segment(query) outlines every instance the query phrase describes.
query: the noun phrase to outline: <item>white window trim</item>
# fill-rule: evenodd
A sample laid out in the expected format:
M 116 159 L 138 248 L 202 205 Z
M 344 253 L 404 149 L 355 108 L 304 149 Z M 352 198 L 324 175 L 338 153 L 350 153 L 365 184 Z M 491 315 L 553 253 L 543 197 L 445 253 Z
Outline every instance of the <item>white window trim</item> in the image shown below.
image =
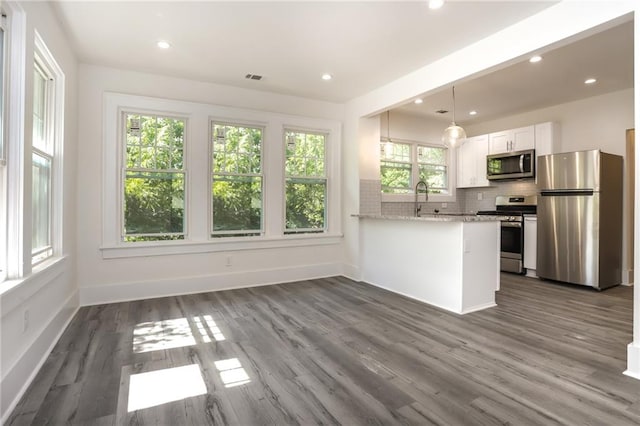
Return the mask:
M 411 145 L 412 182 L 418 182 L 418 171 L 415 166 L 417 163 L 417 145 L 438 148 L 447 148 L 447 169 L 449 190 L 449 194 L 429 194 L 429 202 L 456 202 L 456 184 L 455 180 L 456 172 L 456 166 L 455 149 L 450 147 L 445 147 L 441 144 L 420 141 L 408 140 L 393 138 L 392 142 L 407 144 Z M 410 193 L 400 194 L 381 193 L 381 202 L 415 202 L 415 197 L 414 188 L 412 188 Z M 379 173 L 380 166 L 377 168 Z M 383 142 L 382 138 L 379 143 Z
M 6 261 L 7 270 L 6 279 L 14 281 L 31 272 L 31 264 L 24 259 L 30 259 L 30 244 L 25 246 L 24 215 L 24 208 L 25 132 L 26 60 L 26 15 L 23 9 L 14 2 L 3 2 L 3 11 L 7 14 L 9 31 L 5 34 L 9 39 L 7 46 L 7 90 L 6 95 L 7 107 L 6 111 L 7 119 L 5 131 L 7 136 L 6 156 L 7 166 L 7 180 L 8 184 L 6 196 L 7 203 L 6 220 L 7 225 L 6 242 L 8 247 Z M 14 142 L 9 147 L 9 140 Z
M 52 157 L 51 174 L 51 192 L 50 227 L 52 255 L 37 261 L 33 266 L 53 257 L 62 256 L 63 214 L 63 157 L 64 123 L 65 87 L 65 75 L 36 29 L 34 36 L 34 65 L 36 60 L 53 79 L 52 96 L 47 100 L 50 110 L 47 114 L 51 114 L 51 128 L 47 129 L 52 140 L 52 145 L 49 153 Z M 29 247 L 31 244 L 31 232 L 29 232 Z M 29 152 L 29 159 L 31 162 L 31 152 Z M 30 145 L 28 150 L 34 149 Z M 28 189 L 30 195 L 31 188 Z
M 101 250 L 103 258 L 114 258 L 276 248 L 336 244 L 342 241 L 341 218 L 340 159 L 341 125 L 338 121 L 319 119 L 199 103 L 106 92 L 103 97 L 103 130 L 102 243 Z M 120 155 L 122 148 L 122 112 L 139 110 L 160 115 L 171 115 L 189 118 L 184 132 L 190 135 L 185 147 L 190 167 L 187 172 L 187 193 L 185 197 L 188 203 L 187 227 L 189 231 L 183 241 L 123 242 L 119 239 L 120 198 Z M 211 238 L 211 196 L 210 121 L 264 126 L 263 146 L 268 148 L 263 151 L 264 197 L 264 235 L 252 237 Z M 284 167 L 283 133 L 285 128 L 320 132 L 328 135 L 326 142 L 330 163 L 327 168 L 328 194 L 327 232 L 301 235 L 292 234 L 284 235 L 283 191 Z
M 4 35 L 2 42 L 2 79 L 0 82 L 2 94 L 2 105 L 0 105 L 1 110 L 2 130 L 0 145 L 0 282 L 3 282 L 7 276 L 7 265 L 8 261 L 7 254 L 8 250 L 7 237 L 8 230 L 6 225 L 8 209 L 7 199 L 8 179 L 8 174 L 6 156 L 8 137 L 7 139 L 8 116 L 7 109 L 9 105 L 7 101 L 7 97 L 9 65 L 9 60 L 8 48 L 11 37 L 9 23 L 9 17 L 5 14 L 4 10 L 0 8 L 0 27 Z

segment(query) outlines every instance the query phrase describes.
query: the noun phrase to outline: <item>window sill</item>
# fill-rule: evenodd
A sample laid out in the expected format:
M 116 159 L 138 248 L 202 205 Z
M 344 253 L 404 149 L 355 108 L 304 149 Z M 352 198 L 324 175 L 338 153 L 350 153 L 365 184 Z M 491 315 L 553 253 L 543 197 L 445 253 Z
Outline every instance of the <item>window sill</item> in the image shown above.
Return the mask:
M 0 287 L 0 295 L 2 316 L 6 315 L 26 300 L 27 300 L 49 283 L 54 280 L 64 272 L 66 263 L 67 255 L 50 258 L 46 260 L 34 267 L 32 273 L 25 277 L 17 279 L 12 279 L 4 281 Z
M 103 259 L 173 255 L 232 251 L 311 246 L 338 244 L 342 241 L 342 234 L 324 234 L 287 235 L 276 237 L 256 237 L 222 238 L 206 241 L 177 241 L 130 243 L 114 246 L 104 246 L 100 248 Z

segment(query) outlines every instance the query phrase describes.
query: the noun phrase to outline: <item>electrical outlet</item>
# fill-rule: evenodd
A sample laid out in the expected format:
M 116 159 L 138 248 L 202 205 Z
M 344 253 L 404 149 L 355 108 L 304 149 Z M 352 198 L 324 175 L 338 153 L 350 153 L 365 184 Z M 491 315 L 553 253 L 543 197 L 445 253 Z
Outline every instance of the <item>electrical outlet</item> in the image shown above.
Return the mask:
M 444 210 L 445 207 L 446 209 L 448 205 L 446 204 L 448 203 L 443 202 L 442 204 L 441 202 L 441 206 Z
M 226 265 L 227 267 L 231 267 L 232 265 L 232 258 L 231 256 L 227 256 L 226 259 Z
M 483 199 L 483 194 L 482 192 L 478 192 L 477 195 L 477 199 L 478 201 L 482 201 Z
M 23 333 L 27 331 L 29 327 L 30 314 L 28 309 L 24 311 L 23 320 Z

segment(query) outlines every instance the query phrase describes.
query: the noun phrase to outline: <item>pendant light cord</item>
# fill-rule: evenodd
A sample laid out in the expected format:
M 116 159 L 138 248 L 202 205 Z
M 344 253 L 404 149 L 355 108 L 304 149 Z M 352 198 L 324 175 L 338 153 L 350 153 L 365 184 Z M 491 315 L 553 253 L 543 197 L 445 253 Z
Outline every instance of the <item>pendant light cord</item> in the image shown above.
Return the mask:
M 453 120 L 454 124 L 456 120 L 455 113 L 456 108 L 455 105 L 455 86 L 452 86 L 453 98 Z
M 390 110 L 387 110 L 387 141 L 388 143 L 391 142 L 390 137 Z

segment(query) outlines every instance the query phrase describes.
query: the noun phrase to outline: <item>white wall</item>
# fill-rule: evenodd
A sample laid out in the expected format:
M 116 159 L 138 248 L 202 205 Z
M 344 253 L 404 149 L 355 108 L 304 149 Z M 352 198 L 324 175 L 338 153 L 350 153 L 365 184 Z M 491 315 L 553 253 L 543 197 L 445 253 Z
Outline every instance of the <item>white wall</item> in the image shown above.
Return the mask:
M 404 113 L 397 111 L 391 111 L 389 119 L 390 126 L 389 129 L 389 134 L 392 139 L 401 139 L 413 141 L 429 143 L 437 145 L 442 145 L 442 134 L 444 130 L 449 124 L 449 122 L 445 122 L 426 117 Z M 381 127 L 380 131 L 383 138 L 387 136 L 387 118 L 386 113 L 381 113 L 380 118 Z
M 634 88 L 620 91 L 523 113 L 485 122 L 465 126 L 468 135 L 472 136 L 549 121 L 559 123 L 559 141 L 554 148 L 555 152 L 565 152 L 581 150 L 600 149 L 606 152 L 625 156 L 625 130 L 634 127 Z
M 102 183 L 103 93 L 110 92 L 132 94 L 289 114 L 309 117 L 342 121 L 344 111 L 341 105 L 187 80 L 86 65 L 81 65 L 79 96 L 79 138 L 82 142 L 79 152 L 78 207 L 78 279 L 82 304 L 89 304 L 207 291 L 244 286 L 299 280 L 342 273 L 342 241 L 330 244 L 320 243 L 303 247 L 289 247 L 211 252 L 182 255 L 165 255 L 129 258 L 105 259 L 101 250 L 102 240 Z M 232 266 L 226 266 L 228 256 L 232 258 Z M 209 143 L 205 140 L 193 143 Z
M 25 206 L 24 213 L 25 239 L 30 237 L 31 212 L 30 207 L 31 144 L 34 31 L 38 31 L 65 75 L 64 148 L 63 193 L 63 229 L 62 250 L 64 258 L 59 258 L 55 264 L 30 272 L 30 265 L 25 265 L 25 279 L 4 282 L 1 296 L 0 323 L 1 344 L 0 361 L 1 369 L 0 414 L 4 420 L 26 388 L 78 307 L 78 296 L 75 278 L 76 192 L 76 164 L 77 142 L 76 122 L 77 110 L 77 62 L 63 31 L 54 16 L 49 4 L 40 2 L 24 2 L 19 6 L 8 4 L 9 9 L 23 10 L 26 17 L 26 54 L 25 58 L 26 80 L 24 134 L 24 165 L 25 179 L 24 198 Z M 23 331 L 25 312 L 28 312 L 28 328 Z M 11 140 L 9 149 L 17 149 L 16 140 Z M 30 244 L 25 244 L 26 250 L 30 250 Z M 25 259 L 30 259 L 30 253 L 26 253 Z

